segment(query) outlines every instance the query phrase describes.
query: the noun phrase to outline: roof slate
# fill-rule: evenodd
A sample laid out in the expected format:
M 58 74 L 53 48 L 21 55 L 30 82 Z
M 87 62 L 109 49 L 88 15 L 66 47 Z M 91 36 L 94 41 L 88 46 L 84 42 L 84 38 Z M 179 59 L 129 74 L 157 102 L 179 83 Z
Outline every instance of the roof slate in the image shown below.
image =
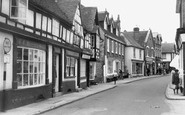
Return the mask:
M 45 9 L 43 10 L 47 10 L 57 16 L 58 16 L 64 20 L 68 22 L 70 21 L 68 21 L 69 19 L 63 10 L 60 9 L 57 4 L 54 0 L 30 0 L 30 2 L 39 7 Z
M 98 20 L 100 21 L 104 21 L 106 15 L 106 11 L 102 11 L 104 12 L 98 12 Z
M 61 10 L 65 12 L 71 24 L 72 23 L 73 23 L 74 18 L 76 11 L 77 7 L 80 3 L 82 1 L 78 0 L 58 0 L 58 2 L 57 3 Z
M 162 53 L 171 53 L 175 52 L 175 48 L 174 50 L 175 47 L 175 44 L 173 43 L 162 43 Z
M 92 32 L 94 28 L 94 24 L 96 15 L 97 9 L 96 7 L 83 7 L 82 5 L 81 9 L 82 15 L 81 13 L 82 17 L 82 23 L 85 28 L 86 29 L 91 32 Z
M 137 42 L 133 37 L 132 35 L 126 32 L 123 32 L 124 37 L 126 45 L 129 46 L 131 46 L 139 48 L 144 48 L 138 43 Z
M 129 36 L 135 39 L 137 42 L 138 43 L 143 47 L 144 47 L 144 44 L 148 31 L 140 31 L 136 32 L 124 32 L 128 34 L 126 35 Z

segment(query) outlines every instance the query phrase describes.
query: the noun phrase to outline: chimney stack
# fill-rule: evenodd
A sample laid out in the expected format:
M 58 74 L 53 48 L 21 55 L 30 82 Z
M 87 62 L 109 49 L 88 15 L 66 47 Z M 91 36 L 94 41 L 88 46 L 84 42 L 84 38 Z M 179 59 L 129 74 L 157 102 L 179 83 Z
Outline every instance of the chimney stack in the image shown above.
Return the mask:
M 139 32 L 139 27 L 135 27 L 133 30 L 135 31 L 133 32 Z

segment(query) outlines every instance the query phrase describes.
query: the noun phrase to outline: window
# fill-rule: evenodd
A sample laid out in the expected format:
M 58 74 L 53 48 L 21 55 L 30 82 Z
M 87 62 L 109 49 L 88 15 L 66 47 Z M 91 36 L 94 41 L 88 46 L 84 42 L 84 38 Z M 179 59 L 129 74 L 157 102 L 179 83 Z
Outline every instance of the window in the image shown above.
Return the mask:
M 67 30 L 66 42 L 68 42 L 69 44 L 70 40 L 70 32 L 71 31 Z
M 59 37 L 59 22 L 57 20 L 53 19 L 52 32 L 52 34 L 58 37 Z
M 75 69 L 76 59 L 72 57 L 69 57 L 67 56 L 66 60 L 67 58 L 66 62 L 67 60 L 66 65 L 66 77 L 74 77 L 75 75 Z
M 45 51 L 36 49 L 20 47 L 18 47 L 17 52 L 18 50 L 17 61 L 17 74 L 18 88 L 23 88 L 32 86 L 36 86 L 45 84 L 45 58 L 46 54 Z
M 80 48 L 84 48 L 84 39 L 80 38 L 82 39 L 78 38 L 81 40 L 80 47 Z
M 124 45 L 122 45 L 122 55 L 124 55 Z
M 99 49 L 100 47 L 100 37 L 98 35 L 96 38 L 96 48 Z
M 107 52 L 109 52 L 109 39 L 107 37 Z
M 115 52 L 117 55 L 118 51 L 117 53 L 118 49 L 118 45 L 116 41 L 115 43 Z
M 114 53 L 114 41 L 112 39 L 112 53 Z
M 26 24 L 32 27 L 34 26 L 34 12 L 30 10 L 28 10 L 27 21 L 26 19 Z
M 79 36 L 75 35 L 74 36 L 74 44 L 78 46 L 80 45 L 80 40 Z
M 73 32 L 69 32 L 71 33 L 70 38 L 70 44 L 73 44 L 73 40 L 74 36 Z
M 48 18 L 48 23 L 47 32 L 51 33 L 51 20 L 52 19 Z
M 136 58 L 136 50 L 137 49 L 133 48 L 133 57 Z
M 28 4 L 28 0 L 11 0 L 10 7 L 10 18 L 14 19 L 25 20 L 26 20 L 27 14 Z M 10 0 L 5 0 L 8 1 Z
M 1 11 L 3 11 L 1 12 L 9 16 L 9 11 L 10 13 L 9 8 L 10 7 L 9 4 L 10 4 L 9 1 L 10 0 L 2 0 L 2 6 L 3 6 Z
M 142 57 L 142 50 L 140 48 L 139 56 L 141 60 Z
M 41 14 L 40 13 L 36 13 L 36 28 L 41 29 Z
M 42 30 L 45 31 L 47 30 L 47 18 L 48 17 L 44 16 L 42 18 Z
M 60 36 L 58 37 L 62 38 L 63 36 L 63 28 L 61 24 L 60 27 Z
M 65 42 L 66 40 L 66 30 L 63 26 L 63 37 L 62 37 Z
M 121 44 L 119 44 L 119 55 L 121 55 Z

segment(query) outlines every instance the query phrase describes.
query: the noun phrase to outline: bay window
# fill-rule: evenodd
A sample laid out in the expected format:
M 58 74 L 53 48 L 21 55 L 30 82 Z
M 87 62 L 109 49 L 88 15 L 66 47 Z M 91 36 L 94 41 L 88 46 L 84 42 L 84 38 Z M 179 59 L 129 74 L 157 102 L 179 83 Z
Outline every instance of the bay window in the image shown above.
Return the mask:
M 18 88 L 35 87 L 33 86 L 44 85 L 45 83 L 45 66 L 46 58 L 45 60 L 46 53 L 45 51 L 31 48 L 22 47 L 18 47 L 17 51 L 18 55 L 17 56 L 17 76 Z

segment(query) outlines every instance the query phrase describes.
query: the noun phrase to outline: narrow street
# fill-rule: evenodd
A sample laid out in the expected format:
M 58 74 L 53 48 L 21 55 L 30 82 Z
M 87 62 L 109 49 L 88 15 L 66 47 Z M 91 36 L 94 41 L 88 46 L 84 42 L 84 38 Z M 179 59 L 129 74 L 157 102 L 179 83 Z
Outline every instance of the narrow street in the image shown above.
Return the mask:
M 115 88 L 95 95 L 89 97 L 62 107 L 43 113 L 43 115 L 159 115 L 170 112 L 170 106 L 169 106 L 165 97 L 165 92 L 167 84 L 169 83 L 171 79 L 170 79 L 168 75 L 167 77 L 163 77 L 147 79 L 134 82 L 126 84 L 122 84 Z

